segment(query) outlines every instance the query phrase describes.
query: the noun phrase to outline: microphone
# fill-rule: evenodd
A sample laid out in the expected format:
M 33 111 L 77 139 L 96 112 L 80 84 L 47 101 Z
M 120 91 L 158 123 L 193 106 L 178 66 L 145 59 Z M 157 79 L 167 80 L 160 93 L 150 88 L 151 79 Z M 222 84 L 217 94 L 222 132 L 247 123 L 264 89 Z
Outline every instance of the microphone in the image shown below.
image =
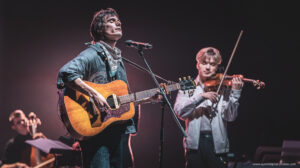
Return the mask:
M 134 47 L 138 49 L 144 49 L 142 48 L 147 49 L 152 49 L 152 45 L 148 43 L 138 42 L 130 40 L 126 40 L 125 43 L 130 47 Z

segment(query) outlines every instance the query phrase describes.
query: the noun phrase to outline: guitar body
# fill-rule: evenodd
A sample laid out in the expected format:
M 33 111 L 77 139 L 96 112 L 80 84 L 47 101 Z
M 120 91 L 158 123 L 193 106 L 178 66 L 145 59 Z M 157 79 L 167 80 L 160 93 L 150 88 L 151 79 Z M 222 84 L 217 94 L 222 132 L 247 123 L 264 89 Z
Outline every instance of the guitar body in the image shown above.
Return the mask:
M 134 104 L 132 102 L 120 106 L 112 110 L 104 110 L 98 109 L 90 98 L 86 95 L 78 91 L 70 89 L 65 89 L 64 93 L 60 93 L 59 98 L 59 109 L 61 118 L 64 124 L 72 136 L 80 140 L 86 139 L 93 136 L 97 135 L 101 132 L 111 124 L 118 121 L 124 121 L 130 119 L 134 116 L 135 112 Z M 113 95 L 117 96 L 127 95 L 129 94 L 127 85 L 124 81 L 120 80 L 116 80 L 106 84 L 98 84 L 90 82 L 85 81 L 86 85 L 87 84 L 101 94 L 105 98 L 107 99 Z

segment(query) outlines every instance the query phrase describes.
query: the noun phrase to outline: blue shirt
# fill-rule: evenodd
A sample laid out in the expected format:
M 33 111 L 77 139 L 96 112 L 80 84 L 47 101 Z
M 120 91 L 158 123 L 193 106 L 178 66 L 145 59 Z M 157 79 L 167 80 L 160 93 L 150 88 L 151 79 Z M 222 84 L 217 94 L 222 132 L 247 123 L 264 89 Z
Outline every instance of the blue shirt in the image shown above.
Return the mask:
M 63 66 L 60 70 L 58 75 L 57 82 L 57 86 L 59 90 L 65 87 L 65 83 L 69 83 L 74 81 L 75 79 L 79 78 L 83 80 L 88 81 L 99 84 L 103 84 L 108 83 L 114 80 L 122 80 L 128 84 L 127 77 L 124 64 L 123 64 L 122 60 L 118 61 L 118 67 L 114 77 L 109 77 L 109 66 L 107 60 L 107 56 L 104 51 L 99 45 L 95 45 L 91 44 L 88 48 L 83 51 L 76 57 Z M 126 122 L 127 126 L 125 133 L 127 134 L 136 132 L 135 123 L 133 119 L 131 119 Z M 137 123 L 138 108 L 136 106 L 135 119 Z

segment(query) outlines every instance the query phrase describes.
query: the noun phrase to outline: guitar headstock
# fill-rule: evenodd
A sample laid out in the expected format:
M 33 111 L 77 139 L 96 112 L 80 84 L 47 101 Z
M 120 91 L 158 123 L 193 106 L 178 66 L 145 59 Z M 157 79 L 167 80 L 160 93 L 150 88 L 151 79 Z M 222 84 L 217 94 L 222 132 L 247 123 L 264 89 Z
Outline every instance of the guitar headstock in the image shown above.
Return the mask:
M 196 85 L 193 79 L 189 76 L 187 77 L 179 78 L 179 83 L 182 91 L 183 90 L 188 90 L 195 89 L 196 87 Z

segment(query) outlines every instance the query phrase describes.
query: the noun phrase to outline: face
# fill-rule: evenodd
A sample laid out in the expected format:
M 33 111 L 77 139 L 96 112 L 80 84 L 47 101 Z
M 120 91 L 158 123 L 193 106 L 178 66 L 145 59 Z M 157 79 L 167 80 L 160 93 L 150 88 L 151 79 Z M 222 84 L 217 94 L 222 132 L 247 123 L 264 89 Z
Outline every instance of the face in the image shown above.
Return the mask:
M 218 65 L 215 59 L 211 57 L 208 57 L 201 62 L 197 63 L 197 65 L 198 73 L 201 79 L 204 80 L 205 80 L 211 77 L 216 73 L 218 66 Z
M 17 112 L 20 114 L 19 116 L 14 118 L 13 121 L 12 129 L 19 133 L 19 134 L 26 135 L 29 131 L 29 123 L 27 118 L 23 112 L 23 110 L 22 112 L 21 110 Z
M 109 15 L 105 18 L 104 27 L 104 36 L 105 36 L 107 40 L 114 41 L 115 41 L 119 40 L 122 36 L 121 22 L 120 21 L 118 17 L 116 16 L 109 16 Z

